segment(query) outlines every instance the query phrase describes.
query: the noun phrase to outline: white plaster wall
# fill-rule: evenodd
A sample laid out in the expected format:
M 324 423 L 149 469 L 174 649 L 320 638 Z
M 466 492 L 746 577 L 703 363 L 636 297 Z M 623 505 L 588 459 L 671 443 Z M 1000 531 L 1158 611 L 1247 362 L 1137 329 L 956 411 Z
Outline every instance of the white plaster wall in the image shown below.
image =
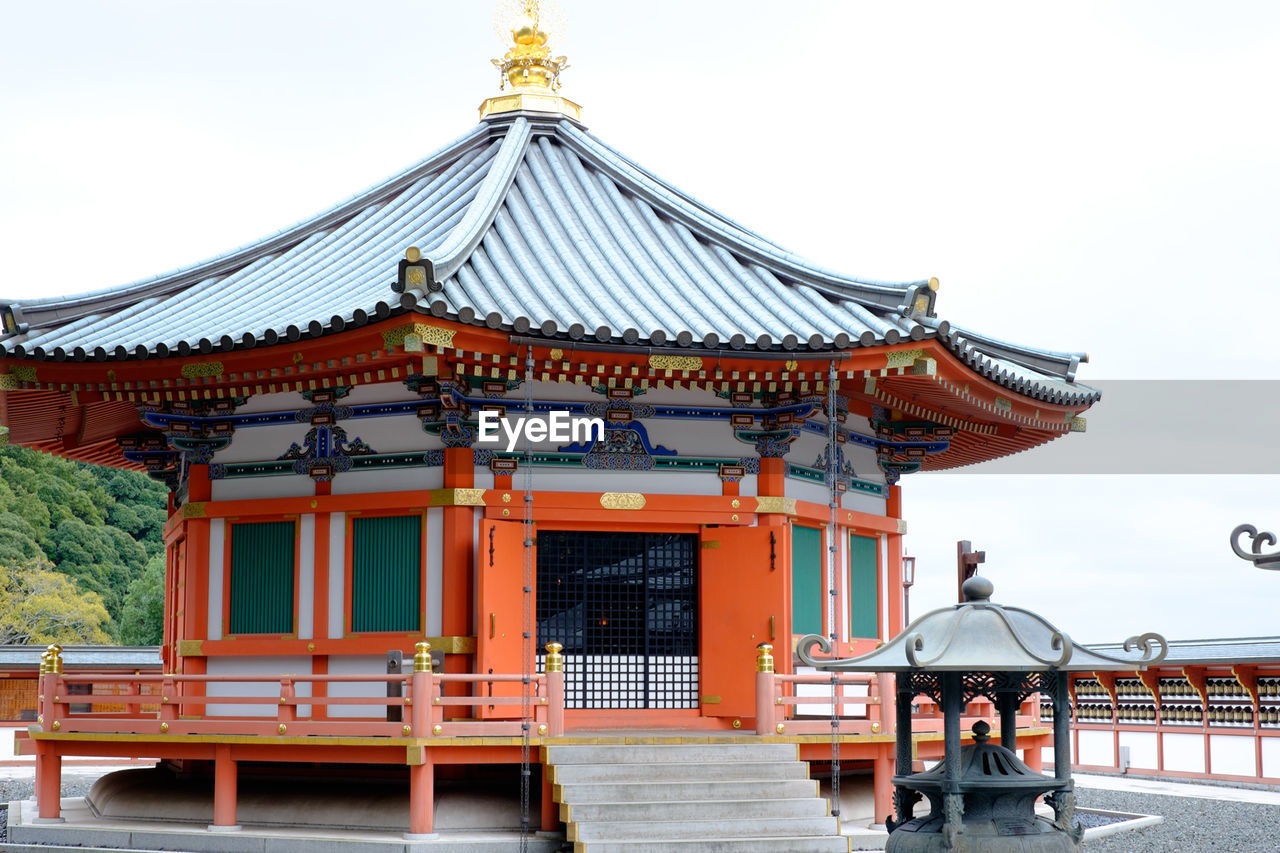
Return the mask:
M 342 420 L 337 423 L 347 434 L 349 441 L 359 438 L 379 453 L 409 452 L 444 447 L 438 437 L 425 432 L 419 419 L 413 415 L 389 416 Z M 287 448 L 287 443 L 276 452 L 277 456 Z M 304 424 L 303 435 L 311 427 Z
M 328 635 L 330 639 L 341 639 L 345 631 L 345 561 L 346 513 L 335 512 L 330 514 L 329 535 L 329 563 L 328 616 L 329 620 Z
M 311 673 L 311 659 L 306 656 L 214 656 L 207 658 L 207 674 L 218 676 L 251 675 L 280 675 L 284 673 Z M 266 697 L 276 700 L 280 694 L 280 684 L 276 682 L 207 682 L 206 695 L 210 697 Z M 275 718 L 279 704 L 273 703 L 253 704 L 242 703 L 212 704 L 205 707 L 208 716 L 242 716 Z M 311 683 L 298 681 L 295 685 L 296 696 L 311 696 Z M 310 706 L 299 705 L 297 714 L 300 718 L 310 716 Z
M 351 655 L 336 655 L 329 658 L 329 673 L 336 675 L 366 674 L 371 675 L 386 674 L 386 659 L 381 656 Z M 385 682 L 368 683 L 330 683 L 328 690 L 330 697 L 386 697 L 386 686 Z M 333 718 L 369 717 L 374 718 L 385 718 L 385 711 L 381 706 L 367 705 L 329 705 L 328 715 Z
M 1280 778 L 1280 738 L 1272 737 L 1263 737 L 1261 741 L 1262 765 L 1263 775 L 1268 778 Z
M 1154 770 L 1158 769 L 1158 760 L 1156 732 L 1119 732 L 1119 743 L 1121 747 L 1128 746 L 1130 750 L 1130 766 L 1136 769 L 1147 769 Z
M 300 405 L 306 405 L 305 399 L 297 392 L 290 391 L 280 393 L 257 395 L 251 396 L 244 405 L 237 408 L 236 414 L 257 414 L 297 409 Z
M 886 498 L 859 492 L 847 492 L 842 494 L 840 504 L 843 509 L 882 516 L 887 515 L 887 502 Z
M 301 639 L 312 639 L 314 634 L 315 588 L 315 515 L 308 513 L 300 515 L 299 524 L 299 575 L 297 597 L 297 636 Z
M 418 468 L 403 468 L 349 471 L 336 475 L 332 482 L 331 494 L 363 494 L 377 492 L 419 490 L 439 488 L 443 485 L 443 467 Z
M 729 422 L 721 420 L 649 418 L 641 421 L 649 436 L 650 442 L 655 448 L 660 445 L 678 452 L 680 456 L 751 457 L 755 455 L 755 445 L 736 440 Z M 704 397 L 698 405 L 727 405 L 727 401 L 717 399 L 713 404 Z M 642 404 L 651 403 L 647 396 L 636 401 Z
M 1249 776 L 1256 776 L 1256 765 L 1255 740 L 1252 736 L 1210 735 L 1210 769 L 1213 774 Z
M 208 612 L 207 639 L 218 640 L 222 639 L 224 572 L 224 563 L 226 528 L 225 519 L 216 518 L 210 521 L 209 576 L 209 584 L 207 594 Z
M 1041 747 L 1041 761 L 1046 773 L 1052 776 L 1054 764 L 1054 747 Z
M 215 454 L 214 461 L 218 463 L 232 463 L 253 462 L 277 459 L 290 448 L 291 443 L 302 443 L 311 424 L 294 422 L 261 426 L 243 426 L 238 428 L 229 446 Z M 294 402 L 293 408 L 299 404 Z
M 1204 735 L 1184 733 L 1163 733 L 1163 752 L 1164 770 L 1203 773 L 1205 772 Z
M 1078 747 L 1079 753 L 1075 758 L 1075 763 L 1084 765 L 1115 766 L 1116 759 L 1111 731 L 1090 731 L 1082 730 L 1078 733 Z
M 272 476 L 212 481 L 211 495 L 214 501 L 284 497 L 309 497 L 315 495 L 315 485 L 309 476 L 290 474 Z

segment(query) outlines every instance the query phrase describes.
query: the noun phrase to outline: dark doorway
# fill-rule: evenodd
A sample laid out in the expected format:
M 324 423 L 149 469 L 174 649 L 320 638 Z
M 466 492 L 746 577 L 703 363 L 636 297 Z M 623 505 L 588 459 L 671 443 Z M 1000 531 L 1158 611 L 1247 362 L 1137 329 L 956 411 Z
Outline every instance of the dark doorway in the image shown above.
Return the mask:
M 537 537 L 537 648 L 554 641 L 564 644 L 567 708 L 698 708 L 697 612 L 698 608 L 697 571 L 698 541 L 697 534 L 540 531 Z

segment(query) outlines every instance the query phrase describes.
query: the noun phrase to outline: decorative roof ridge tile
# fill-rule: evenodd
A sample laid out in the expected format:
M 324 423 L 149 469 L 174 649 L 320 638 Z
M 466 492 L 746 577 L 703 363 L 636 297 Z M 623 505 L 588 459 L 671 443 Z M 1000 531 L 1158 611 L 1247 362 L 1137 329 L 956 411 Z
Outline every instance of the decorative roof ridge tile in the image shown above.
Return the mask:
M 285 250 L 318 231 L 348 218 L 379 199 L 398 192 L 456 158 L 472 147 L 490 141 L 490 127 L 477 124 L 465 134 L 409 168 L 315 215 L 258 240 L 245 244 L 202 261 L 128 284 L 76 294 L 25 300 L 0 298 L 0 308 L 15 307 L 22 312 L 22 321 L 32 326 L 58 325 L 96 311 L 111 309 L 152 296 L 162 296 L 210 277 L 233 272 L 265 255 Z
M 517 172 L 524 159 L 533 131 L 527 118 L 521 117 L 515 120 L 502 138 L 500 149 L 462 219 L 441 245 L 430 252 L 437 280 L 443 282 L 454 274 L 480 244 L 505 200 Z

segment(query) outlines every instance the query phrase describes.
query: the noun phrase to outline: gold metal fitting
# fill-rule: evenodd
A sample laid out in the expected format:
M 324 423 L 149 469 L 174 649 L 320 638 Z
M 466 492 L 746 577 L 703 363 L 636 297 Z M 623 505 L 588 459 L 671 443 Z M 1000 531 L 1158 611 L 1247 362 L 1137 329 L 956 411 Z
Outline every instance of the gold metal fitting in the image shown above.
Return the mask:
M 286 724 L 280 723 L 277 728 L 278 734 L 283 735 L 287 732 L 287 728 Z
M 775 728 L 778 734 L 785 734 L 785 725 L 782 723 L 778 723 Z
M 60 700 L 60 696 L 56 695 L 55 694 L 54 699 L 53 698 L 54 703 L 58 703 L 62 700 Z
M 424 672 L 428 673 L 432 672 L 432 661 L 430 653 L 431 645 L 425 641 L 421 641 L 415 644 L 414 665 L 414 672 Z
M 881 724 L 878 722 L 873 722 L 871 725 L 871 731 L 874 733 L 879 733 L 881 730 Z
M 405 697 L 404 700 L 404 705 L 408 706 L 412 704 L 412 698 L 410 697 Z
M 402 728 L 402 733 L 404 736 L 408 736 L 411 734 L 412 730 L 411 726 L 405 724 Z
M 557 642 L 546 643 L 545 673 L 558 672 L 564 672 L 564 660 L 561 652 L 564 646 Z
M 54 721 L 51 727 L 54 732 L 60 730 L 60 721 Z
M 758 673 L 771 673 L 775 672 L 774 658 L 772 654 L 773 646 L 768 643 L 760 643 L 757 647 L 757 655 L 756 668 Z
M 170 702 L 169 701 L 169 697 L 163 695 L 161 700 L 162 704 Z
M 61 655 L 63 650 L 61 646 L 56 644 L 50 644 L 46 650 L 50 660 L 50 667 L 49 672 L 60 675 L 63 671 L 63 663 Z
M 37 719 L 37 723 L 43 727 L 44 719 L 43 715 L 38 715 Z
M 159 727 L 161 733 L 167 733 L 169 729 L 169 724 L 166 722 L 162 722 Z
M 735 729 L 740 729 L 742 725 L 741 719 L 734 719 L 731 726 Z
M 540 724 L 538 727 L 538 735 L 546 735 L 548 730 L 546 724 Z
M 443 729 L 441 725 L 438 724 L 433 726 L 432 733 L 437 736 L 442 734 Z
M 282 696 L 279 697 L 279 704 L 283 705 L 286 704 L 286 697 L 282 695 Z
M 442 701 L 441 697 L 437 696 L 438 697 L 434 697 L 434 704 L 439 705 Z

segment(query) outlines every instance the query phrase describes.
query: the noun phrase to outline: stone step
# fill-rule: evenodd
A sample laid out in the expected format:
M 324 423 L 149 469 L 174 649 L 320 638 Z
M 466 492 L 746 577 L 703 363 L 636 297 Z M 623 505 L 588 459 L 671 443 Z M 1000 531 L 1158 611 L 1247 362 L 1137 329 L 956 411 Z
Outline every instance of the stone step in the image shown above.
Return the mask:
M 805 797 L 763 800 L 704 800 L 684 802 L 664 801 L 561 804 L 559 817 L 566 822 L 611 821 L 748 819 L 755 818 L 765 813 L 778 817 L 826 817 L 830 811 L 827 800 L 816 797 Z
M 777 818 L 770 815 L 743 820 L 681 820 L 659 821 L 623 821 L 619 822 L 597 821 L 571 824 L 567 829 L 567 841 L 610 841 L 639 838 L 667 841 L 673 840 L 821 836 L 837 836 L 839 832 L 838 820 L 834 817 Z
M 571 764 L 695 762 L 706 761 L 793 761 L 798 759 L 798 745 L 786 743 L 673 743 L 669 744 L 603 744 L 549 745 L 544 748 L 548 762 L 557 765 Z
M 605 841 L 575 842 L 574 853 L 850 853 L 850 840 L 842 836 L 829 837 L 783 837 L 677 840 L 652 840 L 644 838 Z
M 665 783 L 700 780 L 741 780 L 748 779 L 766 782 L 808 778 L 808 764 L 795 760 L 784 761 L 676 762 L 670 763 L 576 764 L 552 766 L 551 782 L 561 784 L 616 781 L 629 782 L 661 781 Z
M 759 780 L 738 780 L 718 781 L 713 784 L 695 781 L 598 782 L 588 782 L 552 785 L 555 802 L 575 805 L 589 803 L 724 800 L 818 797 L 818 781 L 810 779 L 788 779 L 765 783 Z

